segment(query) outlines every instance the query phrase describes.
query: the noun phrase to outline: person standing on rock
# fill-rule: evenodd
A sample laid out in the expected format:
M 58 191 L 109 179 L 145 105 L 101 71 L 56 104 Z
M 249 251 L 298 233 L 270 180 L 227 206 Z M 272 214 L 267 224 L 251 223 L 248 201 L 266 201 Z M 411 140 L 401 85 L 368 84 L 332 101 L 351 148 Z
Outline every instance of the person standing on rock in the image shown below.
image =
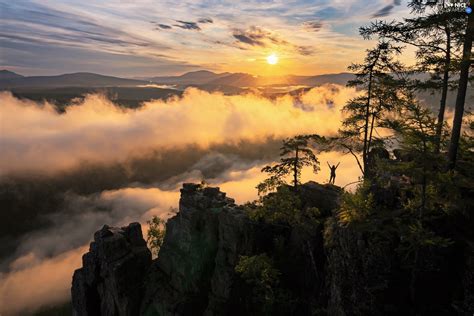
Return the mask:
M 336 170 L 340 164 L 340 161 L 337 165 L 333 165 L 331 166 L 327 161 L 328 166 L 330 169 L 330 176 L 329 183 L 330 183 L 334 184 L 335 182 L 336 174 Z

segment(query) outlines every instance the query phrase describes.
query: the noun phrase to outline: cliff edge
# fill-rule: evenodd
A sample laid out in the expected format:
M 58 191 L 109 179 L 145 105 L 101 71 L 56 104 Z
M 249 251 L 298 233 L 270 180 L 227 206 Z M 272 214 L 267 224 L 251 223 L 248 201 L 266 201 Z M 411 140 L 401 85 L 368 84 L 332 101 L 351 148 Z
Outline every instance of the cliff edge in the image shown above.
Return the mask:
M 74 315 L 238 315 L 253 310 L 247 284 L 236 274 L 235 269 L 240 256 L 279 251 L 282 246 L 289 249 L 285 261 L 295 260 L 294 265 L 288 265 L 286 261 L 278 264 L 292 268 L 285 272 L 281 282 L 304 291 L 300 296 L 313 300 L 315 288 L 324 286 L 314 261 L 319 256 L 317 266 L 323 270 L 322 231 L 316 231 L 310 241 L 302 239 L 300 232 L 276 225 L 271 225 L 251 220 L 242 206 L 238 206 L 218 188 L 208 187 L 188 183 L 183 185 L 178 213 L 167 222 L 165 238 L 157 259 L 153 261 L 142 235 L 140 224 L 133 223 L 126 227 L 116 228 L 105 226 L 95 234 L 88 253 L 83 256 L 83 267 L 75 271 L 73 278 L 72 297 Z M 337 207 L 341 189 L 334 186 L 310 182 L 302 186 L 301 194 L 308 207 L 319 205 L 326 214 Z M 277 238 L 283 239 L 283 244 L 274 243 Z

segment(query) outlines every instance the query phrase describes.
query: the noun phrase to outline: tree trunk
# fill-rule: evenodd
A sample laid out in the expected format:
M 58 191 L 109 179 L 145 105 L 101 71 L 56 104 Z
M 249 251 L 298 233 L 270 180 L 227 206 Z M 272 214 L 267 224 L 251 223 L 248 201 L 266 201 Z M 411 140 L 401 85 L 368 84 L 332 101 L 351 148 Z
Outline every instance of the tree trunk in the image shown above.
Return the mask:
M 445 30 L 446 32 L 446 36 L 447 40 L 446 45 L 446 50 L 444 70 L 443 79 L 442 89 L 442 93 L 440 101 L 440 106 L 438 116 L 436 131 L 435 149 L 435 153 L 439 153 L 440 149 L 441 138 L 444 121 L 444 117 L 447 98 L 449 79 L 449 72 L 451 61 L 451 32 L 448 26 Z
M 296 147 L 296 151 L 294 167 L 294 187 L 295 191 L 296 191 L 298 183 L 298 171 L 299 149 L 300 148 Z
M 449 169 L 454 169 L 456 164 L 457 155 L 462 124 L 463 114 L 469 76 L 469 70 L 471 62 L 471 57 L 472 43 L 474 32 L 474 15 L 472 12 L 468 17 L 468 23 L 466 29 L 463 51 L 463 55 L 461 64 L 461 68 L 458 91 L 456 101 L 450 144 L 448 153 Z
M 372 138 L 374 127 L 376 115 L 376 111 L 375 110 L 372 114 L 372 117 L 370 127 L 370 131 L 369 135 L 368 140 L 367 152 L 370 152 L 371 145 L 372 143 Z M 379 96 L 379 104 L 378 108 L 380 109 L 381 107 L 382 101 Z
M 370 110 L 371 96 L 372 92 L 373 70 L 373 66 L 370 70 L 369 76 L 368 91 L 365 118 L 364 133 L 363 154 L 364 175 L 364 177 L 367 169 L 367 160 L 368 134 L 369 124 Z

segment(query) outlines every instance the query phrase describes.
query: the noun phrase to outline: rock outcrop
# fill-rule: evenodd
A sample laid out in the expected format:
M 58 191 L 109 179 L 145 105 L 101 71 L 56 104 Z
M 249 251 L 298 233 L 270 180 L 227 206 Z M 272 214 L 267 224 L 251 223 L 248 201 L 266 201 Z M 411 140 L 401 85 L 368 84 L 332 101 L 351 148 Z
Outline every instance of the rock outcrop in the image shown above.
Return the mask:
M 248 293 L 241 293 L 245 286 L 236 274 L 235 267 L 241 255 L 249 255 L 282 251 L 276 249 L 276 240 L 283 238 L 289 250 L 280 263 L 285 278 L 281 281 L 305 293 L 300 294 L 310 300 L 315 294 L 315 283 L 320 287 L 325 283 L 321 276 L 315 276 L 323 271 L 324 257 L 321 229 L 315 232 L 312 239 L 304 239 L 300 231 L 260 223 L 250 220 L 247 213 L 217 188 L 205 187 L 195 184 L 183 184 L 178 214 L 167 221 L 167 232 L 158 258 L 151 263 L 150 255 L 142 236 L 139 224 L 135 223 L 123 228 L 112 228 L 106 226 L 96 233 L 89 252 L 83 256 L 83 267 L 74 273 L 72 292 L 74 311 L 76 315 L 238 315 L 249 312 L 240 304 Z M 311 182 L 301 186 L 301 197 L 306 207 L 319 207 L 325 214 L 337 207 L 341 191 L 338 187 Z
M 229 198 L 217 188 L 207 187 L 203 188 L 195 184 L 184 184 L 182 188 L 178 214 L 167 222 L 167 232 L 158 258 L 154 263 L 146 283 L 146 294 L 142 308 L 143 314 L 164 315 L 182 315 L 223 314 L 224 305 L 228 301 L 234 275 L 234 270 L 239 254 L 245 253 L 252 247 L 251 236 L 252 228 L 249 224 L 249 220 L 242 208 L 235 205 L 233 200 Z M 167 285 L 157 287 L 157 283 Z
M 304 207 L 317 207 L 325 217 L 331 215 L 332 211 L 338 208 L 340 203 L 339 199 L 343 191 L 340 187 L 330 184 L 322 185 L 318 183 L 313 181 L 309 181 L 303 185 L 299 188 L 299 195 Z
M 72 286 L 72 302 L 75 315 L 93 316 L 100 315 L 108 316 L 117 315 L 138 315 L 143 295 L 143 283 L 144 277 L 151 263 L 151 253 L 143 238 L 140 223 L 133 223 L 125 227 L 115 228 L 105 226 L 94 234 L 94 242 L 91 242 L 89 252 L 83 255 L 83 267 L 74 272 Z
M 373 219 L 372 225 L 344 224 L 338 212 L 342 188 L 310 182 L 300 186 L 298 192 L 304 212 L 318 208 L 318 218 L 309 225 L 301 224 L 290 225 L 279 222 L 251 219 L 245 209 L 218 189 L 194 184 L 183 184 L 178 213 L 166 223 L 167 231 L 158 258 L 152 261 L 138 222 L 122 228 L 104 227 L 95 234 L 90 250 L 83 258 L 83 267 L 75 272 L 73 277 L 72 298 L 75 315 L 161 315 L 278 315 L 405 315 L 464 314 L 473 310 L 472 287 L 472 251 L 466 257 L 461 247 L 446 248 L 437 253 L 431 251 L 423 253 L 423 259 L 437 264 L 441 268 L 418 272 L 417 282 L 412 282 L 411 270 L 402 265 L 396 250 L 402 241 L 393 230 L 385 231 L 384 226 L 392 227 L 384 217 Z M 263 254 L 271 259 L 271 267 L 277 272 L 278 280 L 269 286 L 265 282 L 259 291 L 235 270 L 241 256 L 259 256 Z M 416 301 L 411 295 L 410 289 L 416 290 Z

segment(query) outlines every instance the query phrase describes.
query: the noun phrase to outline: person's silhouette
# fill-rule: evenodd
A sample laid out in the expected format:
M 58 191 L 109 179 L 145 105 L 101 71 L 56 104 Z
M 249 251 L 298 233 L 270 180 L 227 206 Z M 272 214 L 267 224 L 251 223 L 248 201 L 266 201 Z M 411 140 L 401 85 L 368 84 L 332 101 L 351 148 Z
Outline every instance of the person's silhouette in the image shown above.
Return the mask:
M 336 170 L 338 167 L 340 163 L 340 161 L 337 165 L 333 165 L 331 166 L 327 161 L 328 166 L 330 169 L 330 176 L 329 183 L 330 183 L 334 184 L 335 182 L 336 174 Z

